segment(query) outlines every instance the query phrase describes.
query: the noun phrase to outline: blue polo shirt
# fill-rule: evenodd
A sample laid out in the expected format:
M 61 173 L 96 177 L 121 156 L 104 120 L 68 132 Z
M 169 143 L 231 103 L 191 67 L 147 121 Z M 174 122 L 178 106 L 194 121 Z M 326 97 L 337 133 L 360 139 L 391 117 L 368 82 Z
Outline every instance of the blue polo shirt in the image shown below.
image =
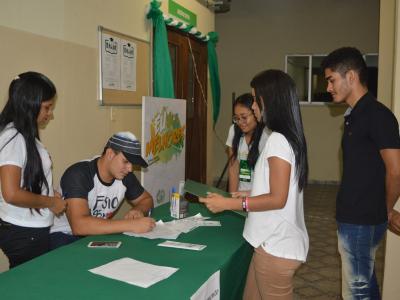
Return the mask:
M 385 106 L 376 100 L 372 94 L 368 92 L 357 102 L 355 106 L 350 112 L 345 114 L 344 132 L 342 140 L 343 158 L 343 174 L 340 188 L 337 196 L 336 215 L 337 221 L 352 224 L 377 225 L 387 221 L 387 214 L 385 190 L 385 166 L 382 158 L 380 154 L 380 150 L 385 149 L 400 149 L 399 125 L 396 119 L 392 112 Z

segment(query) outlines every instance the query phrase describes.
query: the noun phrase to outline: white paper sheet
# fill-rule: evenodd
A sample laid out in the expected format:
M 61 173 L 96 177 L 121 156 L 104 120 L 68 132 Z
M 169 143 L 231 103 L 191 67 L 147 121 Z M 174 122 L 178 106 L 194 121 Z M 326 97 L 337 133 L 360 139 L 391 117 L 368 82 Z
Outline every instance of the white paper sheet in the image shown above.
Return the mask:
M 101 53 L 102 57 L 102 70 L 103 88 L 111 89 L 115 89 L 119 90 L 121 86 L 120 71 L 121 71 L 120 60 L 121 60 L 120 53 L 121 49 L 120 44 L 120 39 L 114 36 L 107 34 L 103 34 L 102 39 L 102 49 Z
M 190 250 L 200 251 L 207 247 L 205 246 L 207 245 L 194 244 L 190 243 L 186 243 L 170 241 L 165 241 L 159 244 L 158 245 L 158 246 L 174 248 Z
M 204 220 L 202 221 L 198 221 L 198 226 L 215 227 L 220 227 L 221 225 L 220 221 L 212 221 L 208 220 Z
M 122 258 L 106 264 L 89 270 L 92 273 L 113 279 L 121 281 L 144 288 L 147 288 L 156 283 L 169 277 L 179 269 L 170 267 L 160 266 L 146 263 L 136 260 L 129 258 Z
M 163 221 L 159 220 L 156 224 L 156 225 L 152 231 L 146 233 L 138 234 L 139 233 L 124 232 L 124 234 L 131 236 L 138 237 L 142 237 L 150 239 L 155 239 L 159 238 L 164 239 L 176 239 L 181 233 L 181 231 L 176 229 L 168 223 L 164 223 Z
M 122 39 L 121 40 L 121 90 L 136 91 L 136 70 L 137 48 L 136 43 Z
M 192 230 L 200 226 L 206 226 L 202 223 L 206 221 L 205 220 L 209 219 L 209 217 L 203 217 L 199 212 L 198 214 L 193 216 L 182 219 L 174 220 L 166 223 L 166 224 L 170 224 L 177 230 L 179 230 L 184 233 L 190 232 Z
M 194 216 L 182 219 L 175 220 L 165 223 L 161 220 L 159 220 L 153 230 L 149 232 L 140 234 L 128 232 L 123 233 L 130 236 L 138 237 L 142 237 L 150 239 L 169 239 L 176 240 L 181 233 L 186 233 L 200 226 L 221 226 L 220 221 L 206 221 L 210 217 L 203 217 L 200 213 Z
M 205 217 L 200 214 L 202 213 L 199 213 L 193 216 L 189 217 L 188 217 L 184 219 L 181 220 L 205 220 L 210 219 L 210 217 Z

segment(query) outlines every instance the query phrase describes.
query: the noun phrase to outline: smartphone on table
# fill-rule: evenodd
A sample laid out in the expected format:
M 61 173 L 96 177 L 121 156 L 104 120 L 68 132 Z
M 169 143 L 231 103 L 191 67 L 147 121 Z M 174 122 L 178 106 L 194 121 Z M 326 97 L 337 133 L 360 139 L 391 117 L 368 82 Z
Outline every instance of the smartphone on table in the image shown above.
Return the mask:
M 90 241 L 88 245 L 89 248 L 118 248 L 121 246 L 121 242 L 119 241 Z

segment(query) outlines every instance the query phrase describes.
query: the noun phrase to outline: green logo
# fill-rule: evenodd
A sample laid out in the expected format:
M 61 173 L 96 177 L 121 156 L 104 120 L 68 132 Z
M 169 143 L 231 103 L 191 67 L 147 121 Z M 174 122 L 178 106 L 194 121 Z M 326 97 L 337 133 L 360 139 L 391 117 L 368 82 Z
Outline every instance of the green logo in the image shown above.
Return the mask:
M 150 140 L 146 142 L 146 150 L 145 155 L 150 165 L 158 161 L 166 163 L 175 157 L 179 156 L 183 150 L 185 138 L 185 131 L 186 125 L 182 124 L 178 114 L 167 110 L 167 107 L 163 107 L 160 111 L 155 113 L 150 124 Z

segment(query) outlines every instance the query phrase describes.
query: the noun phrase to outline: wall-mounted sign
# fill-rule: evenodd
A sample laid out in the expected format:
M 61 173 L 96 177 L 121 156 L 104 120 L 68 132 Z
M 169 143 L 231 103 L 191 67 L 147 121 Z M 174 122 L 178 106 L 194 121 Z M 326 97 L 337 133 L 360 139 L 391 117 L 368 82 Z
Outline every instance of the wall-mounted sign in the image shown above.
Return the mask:
M 197 25 L 197 15 L 179 4 L 172 0 L 169 0 L 168 11 L 170 15 L 172 15 L 188 24 L 193 26 L 196 27 Z

